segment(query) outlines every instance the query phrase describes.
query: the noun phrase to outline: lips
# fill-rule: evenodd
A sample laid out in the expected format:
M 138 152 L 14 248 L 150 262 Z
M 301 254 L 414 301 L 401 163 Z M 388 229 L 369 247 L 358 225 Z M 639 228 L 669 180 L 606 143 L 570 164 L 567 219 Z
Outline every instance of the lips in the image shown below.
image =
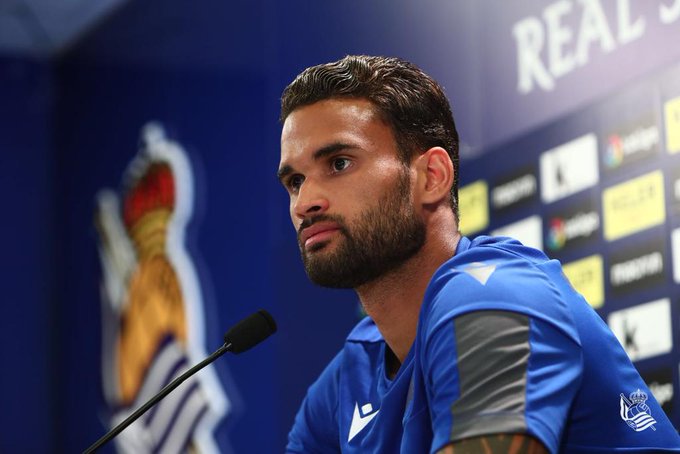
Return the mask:
M 318 222 L 302 230 L 300 236 L 300 243 L 307 247 L 309 247 L 314 244 L 328 239 L 336 232 L 340 230 L 340 226 L 336 223 L 330 222 Z

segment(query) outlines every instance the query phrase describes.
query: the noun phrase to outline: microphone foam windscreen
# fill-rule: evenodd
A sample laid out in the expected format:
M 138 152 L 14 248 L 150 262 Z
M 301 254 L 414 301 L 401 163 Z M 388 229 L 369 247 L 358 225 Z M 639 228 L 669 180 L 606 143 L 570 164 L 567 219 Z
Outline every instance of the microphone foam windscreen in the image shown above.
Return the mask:
M 261 310 L 240 321 L 227 332 L 224 337 L 225 343 L 231 344 L 230 351 L 236 354 L 246 351 L 259 343 L 274 333 L 277 329 L 276 323 L 271 315 L 266 310 Z

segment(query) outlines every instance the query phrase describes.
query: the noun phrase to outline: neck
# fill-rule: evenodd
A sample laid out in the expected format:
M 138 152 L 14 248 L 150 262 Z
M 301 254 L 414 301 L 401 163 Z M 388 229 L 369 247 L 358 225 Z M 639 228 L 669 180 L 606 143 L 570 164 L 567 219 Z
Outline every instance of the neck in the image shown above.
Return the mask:
M 387 344 L 401 364 L 404 361 L 415 339 L 419 313 L 425 291 L 433 274 L 440 265 L 453 256 L 461 235 L 457 232 L 453 235 L 438 235 L 439 241 L 429 238 L 418 253 L 398 268 L 376 280 L 366 284 L 356 289 L 364 309 L 376 324 Z

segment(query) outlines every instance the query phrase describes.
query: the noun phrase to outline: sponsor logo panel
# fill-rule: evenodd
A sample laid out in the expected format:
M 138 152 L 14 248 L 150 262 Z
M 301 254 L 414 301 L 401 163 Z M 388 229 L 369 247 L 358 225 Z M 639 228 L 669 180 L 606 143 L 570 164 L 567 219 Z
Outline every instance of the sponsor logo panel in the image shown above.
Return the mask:
M 672 231 L 671 236 L 672 249 L 673 271 L 673 278 L 676 283 L 680 283 L 680 228 L 677 228 Z
M 491 234 L 495 236 L 507 236 L 518 240 L 523 244 L 527 246 L 542 250 L 543 249 L 542 238 L 542 224 L 540 216 L 535 215 L 507 225 L 492 231 Z
M 615 240 L 656 225 L 662 224 L 665 220 L 666 215 L 665 208 L 663 175 L 661 171 L 655 171 L 603 190 L 604 237 L 609 241 Z
M 680 215 L 680 165 L 677 165 L 670 170 L 667 174 L 671 180 L 670 185 L 670 203 L 672 207 L 672 211 L 677 215 Z
M 591 199 L 588 199 L 580 203 L 571 206 L 566 209 L 554 212 L 546 216 L 545 221 L 545 239 L 544 243 L 547 251 L 553 255 L 557 255 L 578 246 L 588 243 L 597 238 L 601 223 L 600 216 Z
M 659 152 L 660 136 L 660 132 L 655 120 L 651 115 L 641 121 L 636 123 L 635 125 L 626 127 L 616 131 L 612 131 L 604 137 L 604 145 L 602 149 L 603 155 L 603 167 L 605 171 L 611 171 L 621 167 L 640 160 L 649 158 Z
M 609 316 L 607 320 L 608 324 L 632 361 L 636 361 L 668 353 L 672 350 L 671 314 L 670 301 L 668 297 L 629 308 L 613 312 Z
M 609 280 L 613 293 L 618 296 L 624 295 L 631 291 L 649 287 L 663 282 L 665 277 L 665 241 L 660 238 L 643 245 L 637 245 L 621 252 L 613 253 L 611 257 L 609 271 Z
M 581 294 L 592 307 L 596 309 L 603 307 L 604 302 L 604 291 L 603 260 L 601 255 L 593 255 L 588 257 L 563 265 L 563 271 L 576 291 Z
M 665 102 L 664 106 L 664 110 L 666 133 L 666 147 L 669 153 L 673 154 L 680 152 L 680 97 L 677 97 Z
M 491 209 L 500 214 L 535 200 L 538 194 L 538 184 L 535 168 L 525 168 L 518 172 L 515 172 L 510 175 L 505 175 L 495 182 L 490 195 Z
M 590 133 L 542 153 L 540 159 L 541 200 L 546 203 L 550 203 L 596 185 L 599 179 L 597 143 L 596 134 Z
M 489 221 L 488 194 L 488 186 L 485 180 L 478 180 L 459 189 L 459 208 L 461 213 L 460 230 L 463 234 L 468 235 L 481 231 L 488 227 Z
M 642 377 L 652 393 L 654 397 L 668 416 L 670 414 L 673 408 L 673 401 L 674 393 L 672 368 L 665 368 L 663 369 L 659 369 L 645 373 L 641 373 Z

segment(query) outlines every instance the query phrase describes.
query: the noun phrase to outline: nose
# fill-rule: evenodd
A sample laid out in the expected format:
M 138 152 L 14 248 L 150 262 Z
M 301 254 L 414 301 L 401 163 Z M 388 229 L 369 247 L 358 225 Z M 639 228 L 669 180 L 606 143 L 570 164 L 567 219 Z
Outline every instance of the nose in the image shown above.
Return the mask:
M 314 186 L 311 181 L 307 180 L 301 187 L 293 204 L 292 213 L 296 219 L 302 220 L 312 214 L 322 213 L 328 210 L 329 206 L 329 200 L 319 188 Z

